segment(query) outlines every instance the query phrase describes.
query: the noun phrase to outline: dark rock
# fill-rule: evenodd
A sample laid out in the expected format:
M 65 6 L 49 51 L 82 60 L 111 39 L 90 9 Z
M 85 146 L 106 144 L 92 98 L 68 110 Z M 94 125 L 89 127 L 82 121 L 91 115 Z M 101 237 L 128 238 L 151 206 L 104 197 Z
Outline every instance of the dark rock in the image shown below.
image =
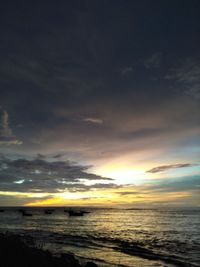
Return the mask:
M 92 262 L 87 262 L 85 266 L 86 267 L 98 267 L 98 265 Z
M 73 255 L 63 254 L 61 256 L 57 257 L 53 255 L 48 251 L 43 250 L 38 248 L 32 244 L 32 247 L 28 246 L 22 237 L 17 235 L 0 234 L 0 242 L 1 262 L 3 263 L 2 267 L 12 267 L 16 266 L 25 267 L 75 267 L 81 267 L 78 261 Z

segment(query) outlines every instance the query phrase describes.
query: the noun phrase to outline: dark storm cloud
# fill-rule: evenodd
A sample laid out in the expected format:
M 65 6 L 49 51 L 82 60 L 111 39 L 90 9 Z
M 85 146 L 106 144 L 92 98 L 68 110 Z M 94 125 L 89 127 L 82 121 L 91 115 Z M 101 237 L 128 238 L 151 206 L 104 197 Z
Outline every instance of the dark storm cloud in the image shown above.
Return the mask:
M 69 187 L 73 190 L 90 190 L 78 179 L 95 180 L 100 178 L 86 173 L 87 169 L 53 161 L 68 158 L 76 161 L 87 162 L 92 165 L 106 160 L 112 162 L 113 158 L 122 157 L 128 154 L 138 159 L 137 152 L 144 152 L 145 160 L 155 159 L 158 151 L 168 152 L 171 148 L 179 152 L 190 147 L 191 143 L 196 145 L 200 130 L 199 88 L 199 12 L 200 2 L 195 0 L 187 1 L 151 1 L 144 0 L 138 1 L 63 1 L 56 3 L 49 1 L 48 3 L 22 0 L 2 4 L 0 10 L 1 30 L 0 69 L 0 103 L 6 110 L 0 120 L 0 142 L 16 143 L 23 139 L 23 145 L 3 148 L 1 152 L 15 157 L 16 154 L 34 156 L 39 150 L 40 152 L 35 160 L 23 160 L 4 162 L 1 171 L 2 188 L 25 191 L 38 190 L 45 192 L 48 188 L 50 192 Z M 11 121 L 9 127 L 5 119 L 8 114 Z M 188 152 L 193 158 L 200 152 Z M 190 63 L 186 62 L 190 56 Z M 104 187 L 104 184 L 95 186 Z
M 178 164 L 166 165 L 158 166 L 146 171 L 148 173 L 158 173 L 173 169 L 180 168 L 184 168 L 196 166 L 196 164 L 186 163 L 182 163 L 184 164 Z
M 151 5 L 144 1 L 146 9 L 140 4 L 130 2 L 126 4 L 116 4 L 96 2 L 80 3 L 79 7 L 72 3 L 59 4 L 55 6 L 51 3 L 46 8 L 46 5 L 28 4 L 24 1 L 21 5 L 14 5 L 11 11 L 6 4 L 2 11 L 2 19 L 4 23 L 3 33 L 3 48 L 0 55 L 1 59 L 0 71 L 1 75 L 2 91 L 0 95 L 9 108 L 25 127 L 21 131 L 27 140 L 32 140 L 37 138 L 33 135 L 41 132 L 48 136 L 49 129 L 53 129 L 56 135 L 59 125 L 68 125 L 68 129 L 76 125 L 77 132 L 72 135 L 82 132 L 79 117 L 92 124 L 103 124 L 103 127 L 112 127 L 116 122 L 128 119 L 131 125 L 130 113 L 138 121 L 137 115 L 159 113 L 161 104 L 174 98 L 174 93 L 165 83 L 157 84 L 152 82 L 152 76 L 147 69 L 158 69 L 162 57 L 168 62 L 174 52 L 168 49 L 169 58 L 165 55 L 166 43 L 159 40 L 168 38 L 171 40 L 171 27 L 175 25 L 181 30 L 182 21 L 185 25 L 188 19 L 175 23 L 177 17 L 171 10 L 178 8 L 176 3 L 169 8 L 164 4 L 154 4 L 159 10 L 159 15 L 155 16 Z M 169 12 L 171 19 L 168 32 L 165 29 L 165 12 Z M 161 69 L 155 72 L 160 80 L 165 70 Z M 146 22 L 141 21 L 140 11 L 145 13 Z M 56 115 L 56 111 L 65 110 L 63 117 Z M 180 30 L 180 39 L 178 43 L 184 40 L 185 35 Z M 113 131 L 121 131 L 123 125 L 119 125 L 117 129 L 113 127 Z M 146 36 L 147 42 L 142 39 L 141 32 Z M 119 114 L 119 106 L 123 116 L 123 120 Z M 92 134 L 89 128 L 84 134 Z M 195 27 L 195 13 L 192 23 Z M 158 41 L 161 47 L 156 50 Z M 119 75 L 119 70 L 126 75 Z M 105 130 L 103 137 L 109 133 Z M 181 6 L 185 10 L 185 3 Z M 108 121 L 105 126 L 103 121 Z M 178 12 L 182 12 L 179 7 Z M 160 52 L 155 51 L 165 50 Z
M 81 180 L 94 181 L 104 180 L 105 181 L 110 181 L 114 179 L 102 177 L 91 173 L 87 173 L 88 166 L 73 165 L 69 162 L 63 161 L 56 161 L 50 162 L 43 160 L 39 159 L 29 160 L 24 159 L 10 160 L 3 157 L 0 161 L 0 187 L 1 191 L 33 192 L 59 192 L 64 190 L 75 191 L 85 191 L 89 190 L 93 188 L 105 188 L 114 187 L 114 184 L 100 184 L 99 182 L 95 185 L 91 186 L 87 186 L 79 181 Z

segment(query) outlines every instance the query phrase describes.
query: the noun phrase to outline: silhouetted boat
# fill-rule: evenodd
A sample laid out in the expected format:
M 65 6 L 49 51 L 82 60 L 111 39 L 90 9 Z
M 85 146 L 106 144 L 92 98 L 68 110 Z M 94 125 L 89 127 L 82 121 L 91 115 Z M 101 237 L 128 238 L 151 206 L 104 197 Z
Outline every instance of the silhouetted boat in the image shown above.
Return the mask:
M 4 212 L 5 210 L 4 209 L 0 209 L 0 212 Z
M 82 216 L 87 213 L 91 213 L 88 211 L 80 211 L 68 210 L 64 210 L 65 213 L 66 211 L 69 215 L 70 216 Z
M 23 211 L 24 213 L 24 209 L 18 209 L 18 212 L 22 213 Z
M 22 212 L 22 216 L 27 216 L 28 217 L 32 216 L 32 214 L 24 210 L 22 210 L 21 214 Z
M 52 209 L 47 209 L 43 211 L 45 212 L 43 213 L 48 214 L 52 214 L 54 210 Z
M 69 217 L 70 216 L 83 216 L 84 214 L 84 212 L 82 211 L 78 211 L 68 210 Z

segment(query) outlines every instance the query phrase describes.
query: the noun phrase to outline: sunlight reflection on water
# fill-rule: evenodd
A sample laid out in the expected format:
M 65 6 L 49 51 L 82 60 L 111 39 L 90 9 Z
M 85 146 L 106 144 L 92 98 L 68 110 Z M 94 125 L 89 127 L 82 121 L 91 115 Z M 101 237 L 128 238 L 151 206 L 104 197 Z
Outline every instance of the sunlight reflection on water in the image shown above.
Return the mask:
M 82 257 L 100 260 L 98 264 L 105 260 L 101 265 L 107 267 L 109 262 L 116 266 L 120 264 L 125 266 L 170 266 L 170 262 L 165 265 L 159 255 L 166 257 L 196 264 L 200 263 L 199 251 L 200 247 L 200 228 L 199 224 L 200 218 L 200 212 L 196 211 L 173 211 L 151 210 L 127 210 L 91 209 L 91 213 L 81 217 L 70 217 L 60 209 L 56 209 L 52 215 L 45 215 L 41 209 L 34 209 L 32 217 L 23 218 L 17 211 L 8 211 L 0 215 L 0 226 L 1 230 L 8 230 L 21 233 L 28 233 L 38 238 L 42 238 L 45 242 L 47 246 L 56 251 L 70 251 Z M 157 255 L 157 260 L 153 257 Z

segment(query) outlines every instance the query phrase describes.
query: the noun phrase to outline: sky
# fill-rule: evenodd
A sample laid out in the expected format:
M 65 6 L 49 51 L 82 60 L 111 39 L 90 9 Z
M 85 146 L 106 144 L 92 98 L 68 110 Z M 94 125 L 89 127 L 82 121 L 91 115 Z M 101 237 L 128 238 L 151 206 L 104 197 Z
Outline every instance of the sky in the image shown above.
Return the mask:
M 2 3 L 0 11 L 0 30 L 1 34 L 0 51 L 0 206 L 20 205 L 35 206 L 93 206 L 151 208 L 158 207 L 200 207 L 200 24 L 200 0 L 153 0 L 114 0 L 36 1 L 9 1 Z

